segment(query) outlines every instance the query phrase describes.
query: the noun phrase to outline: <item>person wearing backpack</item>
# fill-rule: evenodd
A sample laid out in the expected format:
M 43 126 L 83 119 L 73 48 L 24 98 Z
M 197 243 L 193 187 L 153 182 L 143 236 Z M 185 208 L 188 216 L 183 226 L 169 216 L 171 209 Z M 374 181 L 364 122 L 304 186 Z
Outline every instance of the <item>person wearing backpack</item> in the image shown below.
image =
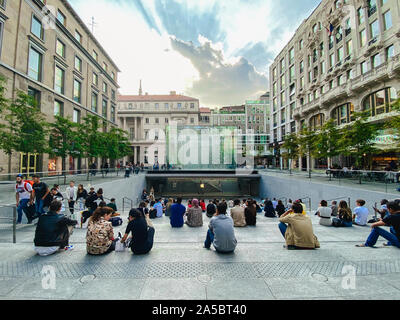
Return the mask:
M 33 200 L 32 195 L 33 189 L 31 184 L 23 179 L 23 175 L 19 174 L 16 178 L 16 184 L 15 188 L 16 196 L 16 203 L 18 216 L 17 220 L 17 224 L 22 224 L 22 216 L 24 212 L 28 220 L 28 224 L 31 224 L 33 220 L 33 215 L 28 212 L 28 206 L 31 206 L 33 204 Z

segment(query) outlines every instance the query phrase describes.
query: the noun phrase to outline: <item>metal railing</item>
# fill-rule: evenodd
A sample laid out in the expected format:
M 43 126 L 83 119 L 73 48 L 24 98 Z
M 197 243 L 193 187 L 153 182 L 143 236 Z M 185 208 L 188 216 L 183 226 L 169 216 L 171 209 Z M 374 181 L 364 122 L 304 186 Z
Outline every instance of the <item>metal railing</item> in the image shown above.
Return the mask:
M 17 210 L 16 206 L 0 206 L 0 220 L 2 220 L 11 221 L 12 223 L 13 242 L 15 245 L 16 241 L 16 234 L 17 216 Z M 7 217 L 2 216 L 3 212 L 2 211 L 6 209 L 12 209 L 12 217 Z
M 346 200 L 347 200 L 348 206 L 351 207 L 351 198 L 347 196 L 343 196 L 345 197 L 340 197 L 332 199 L 326 200 L 328 203 L 333 201 Z
M 116 177 L 124 178 L 123 169 L 113 168 L 107 169 L 95 169 L 97 170 L 87 169 L 76 170 L 54 171 L 33 172 L 27 173 L 12 173 L 0 174 L 0 182 L 7 183 L 7 182 L 14 183 L 15 178 L 18 174 L 22 174 L 25 178 L 32 179 L 32 175 L 38 175 L 42 179 L 46 181 L 51 181 L 55 184 L 62 185 L 67 185 L 69 181 L 73 180 L 77 182 L 77 180 L 90 182 L 97 178 L 118 178 Z
M 400 172 L 394 171 L 377 171 L 341 169 L 315 169 L 306 171 L 284 169 L 274 168 L 268 168 L 264 169 L 259 169 L 260 172 L 282 173 L 294 177 L 301 177 L 310 180 L 317 180 L 330 183 L 334 183 L 335 182 L 341 185 L 345 183 L 352 183 L 379 188 L 379 191 L 384 191 L 387 193 L 392 192 L 397 190 L 396 184 L 400 183 Z
M 125 212 L 126 204 L 129 204 L 130 202 L 130 207 L 127 208 L 132 209 L 134 206 L 134 200 L 127 197 L 125 197 L 122 199 L 123 205 L 123 212 Z
M 308 202 L 310 214 L 312 211 L 312 198 L 310 196 L 306 196 L 298 199 L 301 200 L 303 203 Z

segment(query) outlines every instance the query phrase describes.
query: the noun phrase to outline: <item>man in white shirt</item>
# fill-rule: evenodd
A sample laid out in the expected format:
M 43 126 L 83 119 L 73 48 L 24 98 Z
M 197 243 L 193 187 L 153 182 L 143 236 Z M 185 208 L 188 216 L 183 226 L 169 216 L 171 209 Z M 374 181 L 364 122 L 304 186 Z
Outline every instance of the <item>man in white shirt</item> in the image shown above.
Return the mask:
M 32 218 L 27 212 L 27 210 L 28 206 L 32 204 L 32 194 L 33 188 L 32 190 L 32 185 L 26 181 L 23 180 L 23 177 L 20 173 L 16 178 L 16 184 L 15 188 L 16 196 L 16 201 L 17 211 L 18 215 L 17 224 L 21 224 L 22 222 L 22 215 L 24 211 L 26 216 L 28 220 L 28 224 L 32 223 Z
M 361 200 L 357 200 L 356 203 L 357 207 L 354 210 L 354 217 L 353 215 L 354 223 L 357 225 L 362 226 L 366 226 L 368 222 L 369 210 L 364 206 L 366 202 L 365 201 L 360 199 Z
M 74 207 L 77 196 L 78 189 L 75 185 L 75 181 L 71 181 L 69 185 L 70 186 L 66 188 L 66 195 L 68 200 L 69 208 L 71 215 L 75 214 L 74 213 Z

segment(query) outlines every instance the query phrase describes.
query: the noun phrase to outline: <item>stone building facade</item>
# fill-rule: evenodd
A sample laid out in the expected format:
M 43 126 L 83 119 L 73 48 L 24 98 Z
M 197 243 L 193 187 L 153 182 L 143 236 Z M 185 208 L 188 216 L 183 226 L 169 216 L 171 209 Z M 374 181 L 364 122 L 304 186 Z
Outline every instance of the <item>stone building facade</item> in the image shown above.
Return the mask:
M 88 114 L 97 115 L 103 122 L 103 131 L 116 125 L 116 93 L 118 89 L 117 76 L 119 69 L 74 10 L 66 0 L 2 0 L 0 4 L 0 72 L 7 80 L 7 98 L 14 99 L 17 89 L 27 93 L 35 98 L 47 121 L 52 122 L 56 114 L 78 122 Z M 11 160 L 11 168 L 9 168 L 9 159 L 0 150 L 0 173 L 33 172 L 50 171 L 55 174 L 61 171 L 61 159 L 50 159 L 48 155 L 34 155 L 14 154 Z M 77 158 L 69 158 L 66 170 L 76 170 L 88 168 L 85 160 Z
M 371 109 L 371 121 L 384 121 L 394 114 L 390 107 L 400 94 L 400 3 L 396 0 L 323 0 L 310 16 L 299 27 L 290 41 L 276 58 L 270 67 L 271 116 L 271 136 L 275 145 L 281 144 L 286 134 L 292 132 L 299 132 L 302 127 L 306 126 L 315 130 L 328 120 L 332 119 L 341 127 L 352 121 L 352 113 Z M 385 152 L 384 147 L 381 156 L 376 156 L 377 170 L 391 160 L 399 160 L 395 154 Z M 328 165 L 315 159 L 300 158 L 296 166 L 304 168 Z M 383 137 L 391 134 L 384 132 Z
M 198 126 L 200 119 L 200 103 L 198 99 L 177 94 L 173 91 L 168 95 L 156 95 L 142 94 L 141 88 L 138 95 L 120 95 L 118 98 L 118 119 L 120 127 L 127 131 L 133 148 L 133 158 L 124 160 L 139 164 L 143 163 L 146 166 L 153 165 L 157 162 L 164 164 L 166 160 L 165 154 L 166 144 L 165 140 L 167 127 L 175 123 L 178 125 Z

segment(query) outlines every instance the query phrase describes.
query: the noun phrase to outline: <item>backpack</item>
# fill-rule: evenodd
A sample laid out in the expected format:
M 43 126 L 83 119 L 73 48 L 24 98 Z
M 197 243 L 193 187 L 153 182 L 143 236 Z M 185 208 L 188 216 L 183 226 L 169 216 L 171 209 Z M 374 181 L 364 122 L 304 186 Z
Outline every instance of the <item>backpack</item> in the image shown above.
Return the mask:
M 119 226 L 123 224 L 123 222 L 122 218 L 118 217 L 114 217 L 110 219 L 110 223 L 111 222 L 113 227 L 115 227 Z
M 156 219 L 157 217 L 157 211 L 156 209 L 152 209 L 151 211 L 150 209 L 149 215 L 150 219 Z
M 29 180 L 25 180 L 24 183 L 24 188 L 26 192 L 29 192 L 27 187 L 27 183 L 28 184 L 32 185 L 30 186 L 33 187 L 34 182 Z M 18 184 L 16 184 L 16 188 L 18 188 Z

